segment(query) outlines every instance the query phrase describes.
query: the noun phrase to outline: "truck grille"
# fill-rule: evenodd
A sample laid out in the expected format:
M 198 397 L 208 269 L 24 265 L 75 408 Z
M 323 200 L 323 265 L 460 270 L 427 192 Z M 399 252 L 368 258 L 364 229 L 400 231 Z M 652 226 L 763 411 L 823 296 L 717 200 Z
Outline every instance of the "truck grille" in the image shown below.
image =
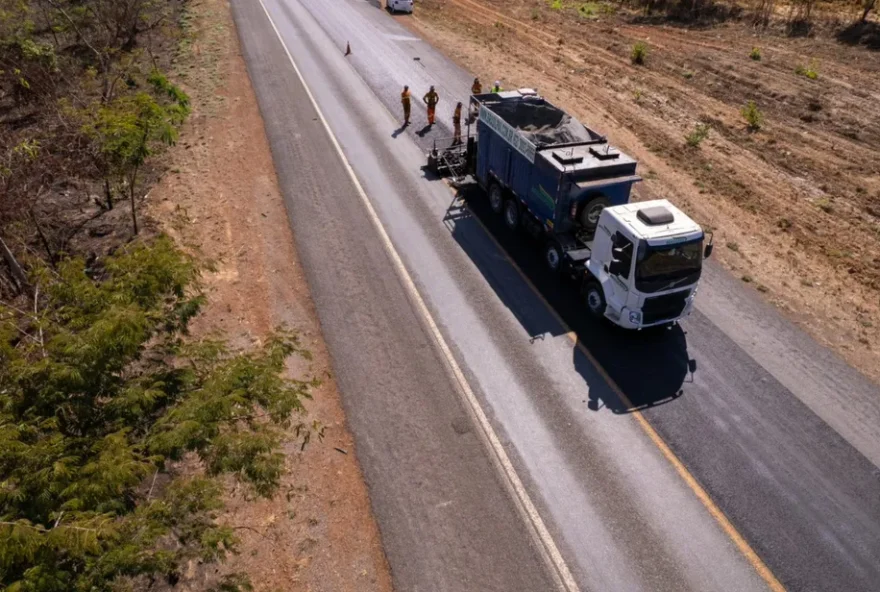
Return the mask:
M 689 289 L 660 296 L 647 298 L 644 303 L 643 310 L 643 324 L 649 324 L 669 319 L 677 318 L 684 310 L 690 291 Z

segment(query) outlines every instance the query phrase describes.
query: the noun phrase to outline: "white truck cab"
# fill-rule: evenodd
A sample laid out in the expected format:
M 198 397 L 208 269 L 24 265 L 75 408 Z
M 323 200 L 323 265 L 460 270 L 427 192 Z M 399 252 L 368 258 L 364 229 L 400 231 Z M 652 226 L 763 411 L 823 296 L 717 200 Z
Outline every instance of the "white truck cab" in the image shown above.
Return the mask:
M 637 329 L 674 323 L 691 313 L 704 258 L 708 258 L 712 251 L 711 241 L 704 247 L 704 232 L 700 226 L 666 199 L 607 207 L 602 210 L 594 237 L 590 244 L 591 254 L 586 267 L 588 276 L 584 288 L 587 307 L 594 316 L 603 317 L 624 328 Z

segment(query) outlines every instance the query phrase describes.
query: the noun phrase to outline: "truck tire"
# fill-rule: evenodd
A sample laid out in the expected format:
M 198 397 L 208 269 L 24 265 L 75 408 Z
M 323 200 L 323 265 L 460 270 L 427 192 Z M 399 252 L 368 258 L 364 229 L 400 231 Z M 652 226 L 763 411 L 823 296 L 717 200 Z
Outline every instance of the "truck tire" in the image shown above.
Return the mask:
M 498 183 L 492 183 L 489 188 L 489 202 L 491 210 L 496 214 L 500 215 L 504 209 L 504 191 Z
M 563 266 L 563 252 L 559 244 L 554 240 L 551 239 L 546 242 L 544 250 L 544 261 L 548 268 L 554 273 L 559 273 Z
M 520 209 L 519 205 L 515 199 L 507 199 L 504 203 L 504 224 L 511 230 L 517 230 L 520 222 Z
M 588 310 L 593 317 L 599 319 L 603 319 L 605 314 L 606 302 L 602 287 L 598 281 L 590 280 L 585 284 L 583 292 L 586 305 Z
M 587 231 L 593 231 L 597 228 L 601 211 L 606 207 L 611 205 L 609 199 L 602 195 L 597 195 L 586 202 L 584 206 L 582 207 L 578 216 L 578 221 Z

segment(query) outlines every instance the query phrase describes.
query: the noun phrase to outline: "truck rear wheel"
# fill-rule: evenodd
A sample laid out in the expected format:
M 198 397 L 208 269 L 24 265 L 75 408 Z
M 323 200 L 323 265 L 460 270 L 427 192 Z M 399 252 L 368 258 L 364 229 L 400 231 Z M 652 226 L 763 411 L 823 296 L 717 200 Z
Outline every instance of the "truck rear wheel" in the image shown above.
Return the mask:
M 606 207 L 610 206 L 610 201 L 604 195 L 598 195 L 589 200 L 581 209 L 578 218 L 579 223 L 586 229 L 593 232 L 597 227 L 602 210 Z
M 559 245 L 555 240 L 550 239 L 546 243 L 544 250 L 545 262 L 548 267 L 552 272 L 557 273 L 561 270 L 562 266 L 563 256 L 562 250 Z
M 507 227 L 511 230 L 515 230 L 518 228 L 520 221 L 520 212 L 519 205 L 515 199 L 509 199 L 504 202 L 504 221 Z
M 587 282 L 584 288 L 584 296 L 587 307 L 591 315 L 598 319 L 604 318 L 606 307 L 606 303 L 603 290 L 599 282 L 592 280 Z
M 493 183 L 489 189 L 489 201 L 490 207 L 494 213 L 501 214 L 504 208 L 504 198 L 503 191 L 499 184 Z

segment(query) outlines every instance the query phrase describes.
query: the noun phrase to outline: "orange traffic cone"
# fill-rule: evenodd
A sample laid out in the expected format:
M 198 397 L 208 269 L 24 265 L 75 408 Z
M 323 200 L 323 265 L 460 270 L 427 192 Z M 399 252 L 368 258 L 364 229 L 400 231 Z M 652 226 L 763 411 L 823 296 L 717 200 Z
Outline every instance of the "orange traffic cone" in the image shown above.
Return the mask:
M 351 54 L 350 42 L 347 42 L 345 54 L 343 55 L 347 56 Z

